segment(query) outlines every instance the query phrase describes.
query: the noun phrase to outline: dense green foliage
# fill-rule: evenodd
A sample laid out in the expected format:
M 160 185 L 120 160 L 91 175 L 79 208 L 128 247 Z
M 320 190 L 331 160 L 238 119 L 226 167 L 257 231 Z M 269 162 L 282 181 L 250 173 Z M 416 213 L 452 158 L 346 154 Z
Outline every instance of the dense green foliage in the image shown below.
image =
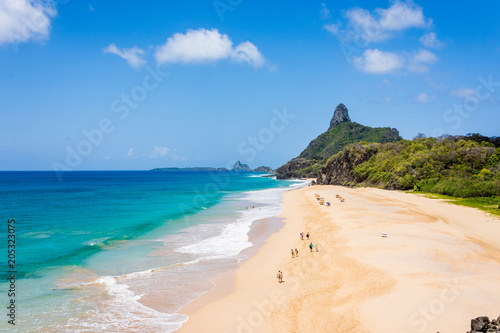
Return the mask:
M 398 141 L 402 139 L 396 129 L 384 128 L 374 128 L 366 126 L 353 122 L 346 122 L 342 123 L 338 123 L 327 131 L 319 136 L 311 142 L 307 148 L 300 154 L 299 158 L 312 159 L 321 159 L 328 158 L 342 150 L 347 145 L 362 141 L 369 142 L 377 142 L 381 143 Z
M 494 143 L 483 141 L 465 140 L 458 137 L 446 137 L 441 139 L 431 138 L 419 138 L 412 141 L 404 140 L 398 142 L 381 144 L 371 143 L 357 144 L 344 149 L 343 154 L 347 149 L 351 155 L 360 155 L 369 151 L 374 153 L 368 160 L 354 166 L 351 171 L 356 184 L 366 185 L 394 189 L 412 189 L 458 197 L 483 197 L 500 195 L 500 148 L 495 147 Z

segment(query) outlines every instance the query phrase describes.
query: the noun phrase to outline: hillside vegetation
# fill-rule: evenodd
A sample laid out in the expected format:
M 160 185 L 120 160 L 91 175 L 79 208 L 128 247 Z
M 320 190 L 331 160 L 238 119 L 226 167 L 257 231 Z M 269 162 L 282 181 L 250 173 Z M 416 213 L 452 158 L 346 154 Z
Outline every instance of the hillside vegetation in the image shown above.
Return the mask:
M 381 143 L 397 141 L 402 139 L 396 129 L 392 129 L 388 127 L 380 128 L 375 128 L 363 125 L 353 122 L 344 122 L 342 123 L 338 123 L 320 135 L 309 144 L 309 146 L 297 157 L 312 160 L 314 159 L 319 160 L 328 158 L 342 150 L 346 146 L 360 141 L 371 142 L 377 142 Z
M 372 143 L 362 142 L 351 145 L 329 159 L 319 176 L 317 182 L 323 184 L 355 185 L 362 186 L 374 186 L 382 188 L 406 190 L 410 189 L 447 195 L 455 197 L 487 197 L 500 195 L 500 151 L 498 138 L 488 138 L 475 134 L 465 137 L 423 138 L 386 143 Z

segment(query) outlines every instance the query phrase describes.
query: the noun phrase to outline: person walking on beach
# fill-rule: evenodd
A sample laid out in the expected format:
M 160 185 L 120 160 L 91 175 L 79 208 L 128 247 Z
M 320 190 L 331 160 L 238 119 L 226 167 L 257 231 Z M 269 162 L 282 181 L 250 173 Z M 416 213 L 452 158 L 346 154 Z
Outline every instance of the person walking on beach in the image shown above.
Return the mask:
M 291 251 L 291 255 L 293 259 L 295 255 L 295 253 L 293 249 L 292 248 Z
M 315 247 L 316 247 L 316 252 L 319 252 L 319 248 L 317 243 Z
M 283 273 L 280 271 L 278 271 L 277 278 L 278 278 L 278 282 L 281 283 L 283 282 Z
M 304 234 L 302 231 L 300 234 L 300 239 L 303 240 Z
M 309 239 L 310 235 L 308 231 L 306 235 L 306 236 L 309 241 Z
M 298 257 L 299 255 L 298 256 L 299 252 L 297 249 L 297 248 L 295 248 L 295 256 Z
M 313 249 L 313 245 L 314 246 L 312 242 L 309 244 L 310 251 L 311 253 Z

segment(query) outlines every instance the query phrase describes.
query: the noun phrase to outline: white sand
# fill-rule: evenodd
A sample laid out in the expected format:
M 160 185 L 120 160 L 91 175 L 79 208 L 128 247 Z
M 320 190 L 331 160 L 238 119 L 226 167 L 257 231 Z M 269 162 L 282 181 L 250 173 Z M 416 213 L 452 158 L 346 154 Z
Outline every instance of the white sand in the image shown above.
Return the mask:
M 257 253 L 236 270 L 235 276 L 222 278 L 215 289 L 179 312 L 189 314 L 189 320 L 179 332 L 378 332 L 382 333 L 399 332 L 464 332 L 470 328 L 470 319 L 481 315 L 500 316 L 500 221 L 477 210 L 401 192 L 372 189 L 353 189 L 331 186 L 313 186 L 284 193 L 284 216 L 286 224 L 280 231 L 272 235 Z M 299 232 L 311 232 L 311 241 L 319 246 L 319 252 L 309 252 L 307 240 L 300 241 Z M 320 206 L 315 198 L 315 192 L 332 203 L 332 207 Z M 285 283 L 278 284 L 276 274 L 278 270 L 283 270 Z M 300 257 L 291 259 L 290 248 L 298 248 Z M 336 193 L 346 199 L 343 203 L 335 198 Z M 387 232 L 388 238 L 381 237 L 381 232 Z

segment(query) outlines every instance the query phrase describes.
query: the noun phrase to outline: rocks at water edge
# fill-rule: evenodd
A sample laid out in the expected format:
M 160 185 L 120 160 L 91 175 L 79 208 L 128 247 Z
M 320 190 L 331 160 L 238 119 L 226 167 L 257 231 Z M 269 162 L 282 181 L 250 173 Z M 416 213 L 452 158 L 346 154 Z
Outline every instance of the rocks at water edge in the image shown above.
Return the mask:
M 272 168 L 265 166 L 261 166 L 256 168 L 252 171 L 256 172 L 271 173 L 275 172 L 274 171 Z
M 499 315 L 498 319 L 489 320 L 489 317 L 485 316 L 481 316 L 471 320 L 471 330 L 466 333 L 475 333 L 496 332 L 500 332 L 500 317 Z

